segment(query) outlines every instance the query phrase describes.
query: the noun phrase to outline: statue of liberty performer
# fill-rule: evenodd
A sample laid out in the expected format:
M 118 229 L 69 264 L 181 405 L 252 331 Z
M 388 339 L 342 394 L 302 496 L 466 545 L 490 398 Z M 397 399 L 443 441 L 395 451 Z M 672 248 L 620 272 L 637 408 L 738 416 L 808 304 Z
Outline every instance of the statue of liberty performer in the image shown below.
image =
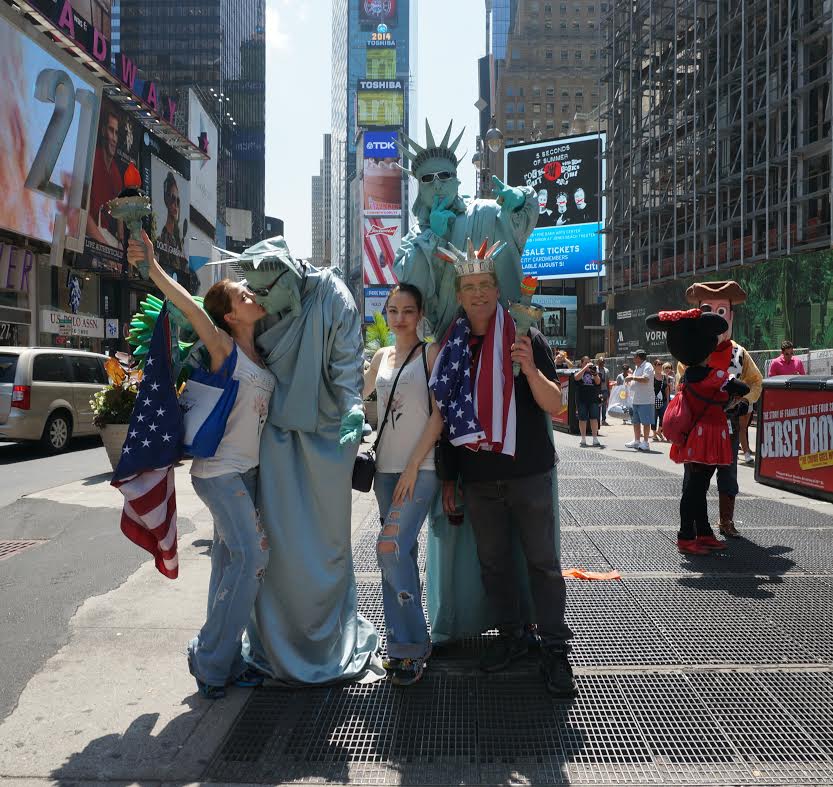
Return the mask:
M 267 315 L 258 325 L 255 344 L 277 380 L 261 438 L 258 506 L 272 552 L 247 633 L 250 661 L 277 680 L 292 684 L 321 684 L 372 676 L 367 667 L 378 666 L 378 678 L 384 675 L 377 653 L 379 638 L 374 626 L 357 613 L 357 595 L 351 548 L 351 474 L 364 421 L 361 402 L 362 372 L 361 318 L 349 290 L 334 274 L 294 259 L 282 237 L 261 241 L 235 259 Z
M 426 120 L 426 143 L 423 147 L 404 135 L 400 149 L 410 165 L 406 170 L 417 180 L 418 195 L 412 207 L 416 223 L 403 240 L 395 258 L 394 271 L 399 281 L 416 285 L 424 295 L 426 317 L 437 340 L 443 340 L 459 309 L 454 267 L 436 256 L 437 250 L 449 243 L 464 249 L 469 240 L 477 247 L 484 241 L 506 243 L 505 247 L 495 262 L 501 304 L 505 307 L 520 300 L 522 275 L 521 258 L 526 242 L 536 225 L 539 214 L 538 196 L 532 187 L 508 187 L 496 177 L 492 178 L 495 199 L 464 200 L 459 194 L 457 149 L 463 132 L 450 144 L 452 123 L 438 145 Z M 478 634 L 495 627 L 496 620 L 486 598 L 480 578 L 480 568 L 471 524 L 452 525 L 444 513 L 439 495 L 431 510 L 427 552 L 427 602 L 433 640 L 436 644 Z M 553 491 L 555 502 L 555 539 L 559 539 L 557 475 L 554 471 Z M 519 575 L 527 585 L 526 565 L 519 547 L 515 556 Z M 527 620 L 532 623 L 531 601 L 527 590 L 525 594 Z

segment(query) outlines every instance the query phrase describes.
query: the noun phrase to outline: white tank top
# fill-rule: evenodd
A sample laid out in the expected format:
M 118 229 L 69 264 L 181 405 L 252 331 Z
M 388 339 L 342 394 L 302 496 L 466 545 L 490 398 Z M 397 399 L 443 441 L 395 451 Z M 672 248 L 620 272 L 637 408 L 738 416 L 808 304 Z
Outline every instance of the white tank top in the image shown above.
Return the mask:
M 262 368 L 248 358 L 238 346 L 236 365 L 232 375 L 239 383 L 236 399 L 228 418 L 225 433 L 214 456 L 207 458 L 194 458 L 191 468 L 191 475 L 206 478 L 232 473 L 243 473 L 259 464 L 259 453 L 260 437 L 267 418 L 269 404 L 275 387 L 275 377 L 268 369 Z
M 422 355 L 424 349 L 418 349 L 399 377 L 388 417 L 377 452 L 376 463 L 377 472 L 400 473 L 404 470 L 417 443 L 424 434 L 430 416 L 427 381 Z M 390 350 L 382 358 L 376 381 L 378 420 L 381 425 L 393 385 L 400 368 L 390 368 L 388 361 Z M 433 447 L 420 465 L 420 470 L 435 470 L 434 453 Z

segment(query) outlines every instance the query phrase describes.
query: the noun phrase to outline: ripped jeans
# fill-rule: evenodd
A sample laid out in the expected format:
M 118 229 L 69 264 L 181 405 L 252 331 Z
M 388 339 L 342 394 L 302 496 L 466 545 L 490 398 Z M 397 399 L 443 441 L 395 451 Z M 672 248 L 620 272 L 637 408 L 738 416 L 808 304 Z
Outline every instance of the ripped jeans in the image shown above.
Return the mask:
M 258 469 L 253 468 L 245 473 L 233 473 L 209 478 L 191 477 L 194 490 L 208 508 L 214 519 L 214 537 L 211 553 L 211 571 L 209 584 L 207 619 L 197 637 L 188 646 L 189 667 L 199 681 L 210 685 L 224 686 L 244 672 L 247 666 L 241 654 L 241 637 L 250 617 L 269 558 L 269 544 L 259 520 L 255 506 Z
M 418 536 L 438 488 L 436 473 L 430 470 L 420 470 L 414 488 L 413 496 L 398 507 L 392 505 L 393 492 L 399 479 L 399 473 L 375 473 L 374 489 L 384 524 L 377 540 L 377 557 L 382 573 L 383 604 L 386 624 L 387 651 L 390 658 L 424 658 L 430 652 L 430 638 L 421 599 L 421 585 L 418 566 Z

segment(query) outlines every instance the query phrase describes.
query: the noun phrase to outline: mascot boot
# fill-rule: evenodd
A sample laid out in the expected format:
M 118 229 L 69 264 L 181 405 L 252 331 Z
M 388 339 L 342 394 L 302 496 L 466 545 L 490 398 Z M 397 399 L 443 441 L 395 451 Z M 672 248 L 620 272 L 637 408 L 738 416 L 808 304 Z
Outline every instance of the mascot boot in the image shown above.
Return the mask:
M 734 516 L 735 502 L 736 498 L 725 493 L 721 492 L 719 495 L 719 529 L 722 534 L 727 537 L 738 538 L 740 535 L 735 526 L 733 518 Z

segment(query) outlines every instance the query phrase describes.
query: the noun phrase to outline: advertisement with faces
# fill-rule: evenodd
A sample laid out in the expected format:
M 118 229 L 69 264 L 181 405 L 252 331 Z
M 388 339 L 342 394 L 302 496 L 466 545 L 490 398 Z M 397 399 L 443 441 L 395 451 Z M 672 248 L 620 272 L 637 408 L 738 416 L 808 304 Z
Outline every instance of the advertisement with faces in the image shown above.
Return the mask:
M 183 176 L 154 155 L 151 161 L 151 201 L 156 223 L 156 248 L 158 261 L 171 272 L 183 273 L 188 271 L 188 249 L 189 183 Z
M 522 260 L 523 272 L 541 279 L 576 278 L 603 275 L 604 237 L 601 233 L 605 218 L 605 200 L 601 193 L 604 180 L 605 161 L 602 154 L 605 142 L 605 134 L 593 134 L 509 147 L 505 152 L 507 183 L 514 186 L 528 186 L 534 188 L 538 196 L 539 216 L 537 226 L 527 243 Z
M 75 67 L 47 52 L 6 19 L 0 18 L 0 75 L 4 88 L 0 111 L 0 206 L 0 227 L 46 242 L 52 242 L 55 231 L 66 235 L 69 247 L 80 250 L 85 228 L 81 224 L 81 214 L 87 207 L 100 98 L 96 88 L 77 73 Z

